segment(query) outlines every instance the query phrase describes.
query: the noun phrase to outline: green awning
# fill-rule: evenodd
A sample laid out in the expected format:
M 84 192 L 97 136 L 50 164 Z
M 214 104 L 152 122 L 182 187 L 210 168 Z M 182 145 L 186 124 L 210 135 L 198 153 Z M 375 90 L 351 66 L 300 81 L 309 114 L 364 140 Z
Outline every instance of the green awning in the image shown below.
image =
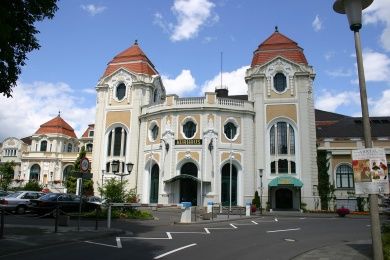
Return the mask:
M 163 181 L 166 183 L 170 183 L 183 179 L 189 179 L 197 182 L 201 182 L 202 181 L 198 178 L 192 175 L 186 174 L 182 174 L 178 175 L 168 180 Z M 211 182 L 209 181 L 203 181 L 203 183 L 207 182 Z
M 292 185 L 295 187 L 302 187 L 303 185 L 302 181 L 294 177 L 288 176 L 281 176 L 275 178 L 270 182 L 268 186 L 271 187 L 276 187 L 280 185 Z

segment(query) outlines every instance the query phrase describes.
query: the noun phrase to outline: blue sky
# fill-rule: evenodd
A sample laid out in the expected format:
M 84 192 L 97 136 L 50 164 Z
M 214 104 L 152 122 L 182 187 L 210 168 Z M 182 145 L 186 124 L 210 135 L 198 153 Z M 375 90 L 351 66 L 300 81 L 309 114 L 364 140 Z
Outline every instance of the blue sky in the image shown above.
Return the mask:
M 246 94 L 247 89 L 244 80 L 245 71 L 257 46 L 274 32 L 274 27 L 278 26 L 280 32 L 298 43 L 304 50 L 305 56 L 316 72 L 314 91 L 316 108 L 354 116 L 360 116 L 360 104 L 353 34 L 349 29 L 346 16 L 335 13 L 332 8 L 333 1 L 300 0 L 296 1 L 274 0 L 247 0 L 243 1 L 223 0 L 124 0 L 110 1 L 100 0 L 82 1 L 59 1 L 59 9 L 54 18 L 35 24 L 41 33 L 37 36 L 42 48 L 30 53 L 11 99 L 0 97 L 0 119 L 2 123 L 0 130 L 0 143 L 4 138 L 12 136 L 20 138 L 33 134 L 42 124 L 57 115 L 59 110 L 64 119 L 74 127 L 78 136 L 95 120 L 95 86 L 105 69 L 108 62 L 117 54 L 132 45 L 136 39 L 145 53 L 154 64 L 161 75 L 168 94 L 175 93 L 181 97 L 202 96 L 204 91 L 213 91 L 215 86 L 219 84 L 220 62 L 220 53 L 223 52 L 223 79 L 232 94 Z M 361 33 L 368 93 L 370 116 L 390 115 L 390 0 L 374 0 L 373 4 L 364 11 L 364 23 Z

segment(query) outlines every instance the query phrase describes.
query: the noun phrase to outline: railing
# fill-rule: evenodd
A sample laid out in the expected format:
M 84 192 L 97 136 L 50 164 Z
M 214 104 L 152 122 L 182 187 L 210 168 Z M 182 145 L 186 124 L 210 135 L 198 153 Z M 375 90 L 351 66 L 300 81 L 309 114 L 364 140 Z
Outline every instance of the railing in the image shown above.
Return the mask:
M 238 106 L 243 107 L 244 105 L 244 100 L 231 99 L 227 98 L 218 98 L 217 101 L 218 99 L 218 103 L 219 105 L 234 106 Z
M 176 100 L 176 105 L 180 105 L 197 104 L 204 104 L 205 102 L 205 98 L 203 97 L 193 97 L 189 98 L 180 98 Z

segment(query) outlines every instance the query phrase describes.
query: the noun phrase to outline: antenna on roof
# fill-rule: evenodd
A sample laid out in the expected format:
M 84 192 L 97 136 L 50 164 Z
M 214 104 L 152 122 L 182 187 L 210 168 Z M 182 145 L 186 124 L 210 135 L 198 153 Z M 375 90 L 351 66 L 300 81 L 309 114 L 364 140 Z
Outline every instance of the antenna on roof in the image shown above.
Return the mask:
M 138 40 L 136 39 L 134 43 L 134 45 L 138 45 Z
M 280 32 L 278 30 L 278 26 L 275 26 L 275 32 Z
M 59 110 L 58 112 L 58 116 L 61 117 L 61 111 Z

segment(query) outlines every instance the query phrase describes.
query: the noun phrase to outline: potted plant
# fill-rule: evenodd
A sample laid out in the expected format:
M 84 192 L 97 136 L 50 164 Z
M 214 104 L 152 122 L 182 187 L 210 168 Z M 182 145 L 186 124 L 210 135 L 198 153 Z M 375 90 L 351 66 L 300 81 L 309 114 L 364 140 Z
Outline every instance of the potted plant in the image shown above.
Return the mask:
M 350 213 L 350 212 L 348 208 L 344 208 L 344 206 L 342 206 L 342 207 L 336 210 L 336 213 L 341 217 L 346 217 L 344 216 Z

